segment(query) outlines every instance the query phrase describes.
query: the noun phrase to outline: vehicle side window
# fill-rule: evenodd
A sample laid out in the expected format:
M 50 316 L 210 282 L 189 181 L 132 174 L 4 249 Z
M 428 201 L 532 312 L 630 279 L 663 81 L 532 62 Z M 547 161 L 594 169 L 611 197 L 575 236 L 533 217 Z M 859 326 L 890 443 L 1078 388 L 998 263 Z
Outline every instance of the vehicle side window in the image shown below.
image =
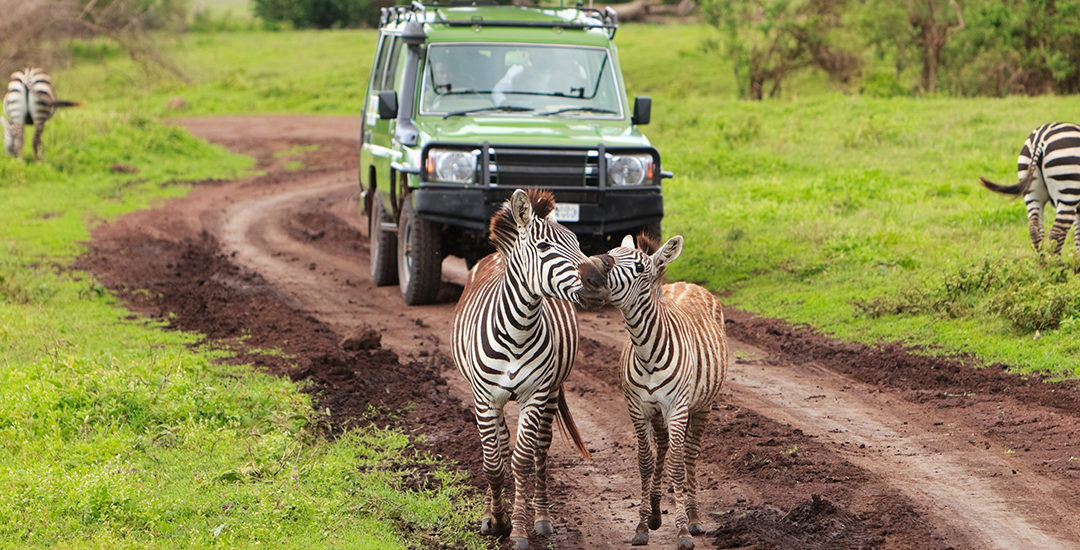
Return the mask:
M 394 89 L 401 61 L 401 36 L 394 36 L 391 44 L 389 48 L 390 52 L 388 56 L 385 71 L 385 80 L 381 89 Z
M 372 68 L 371 80 L 370 85 L 373 90 L 378 91 L 383 89 L 382 86 L 385 67 L 385 63 L 390 47 L 389 35 L 381 34 L 380 38 L 375 62 Z

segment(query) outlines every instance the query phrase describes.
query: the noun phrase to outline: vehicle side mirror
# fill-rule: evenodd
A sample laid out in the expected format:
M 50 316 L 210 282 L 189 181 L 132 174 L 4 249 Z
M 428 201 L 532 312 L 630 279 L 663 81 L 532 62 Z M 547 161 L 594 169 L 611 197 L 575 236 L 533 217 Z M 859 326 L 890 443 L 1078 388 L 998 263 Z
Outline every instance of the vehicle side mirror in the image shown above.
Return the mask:
M 635 97 L 632 118 L 631 122 L 636 125 L 645 125 L 649 124 L 651 117 L 651 98 L 646 96 L 638 96 L 640 97 Z
M 384 90 L 378 92 L 378 114 L 380 119 L 392 119 L 397 117 L 398 109 L 398 103 L 397 92 L 394 90 Z

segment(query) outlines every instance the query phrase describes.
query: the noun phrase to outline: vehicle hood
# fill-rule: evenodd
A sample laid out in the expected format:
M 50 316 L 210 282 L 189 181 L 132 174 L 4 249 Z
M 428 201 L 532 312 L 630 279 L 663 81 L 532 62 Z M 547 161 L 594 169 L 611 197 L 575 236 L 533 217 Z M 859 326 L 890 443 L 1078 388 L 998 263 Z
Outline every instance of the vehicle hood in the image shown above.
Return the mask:
M 419 117 L 416 124 L 426 138 L 424 142 L 478 143 L 486 141 L 492 144 L 546 146 L 593 146 L 602 142 L 606 147 L 626 146 L 631 147 L 649 146 L 648 139 L 625 120 L 610 120 L 564 117 L 465 116 L 447 118 L 437 117 Z

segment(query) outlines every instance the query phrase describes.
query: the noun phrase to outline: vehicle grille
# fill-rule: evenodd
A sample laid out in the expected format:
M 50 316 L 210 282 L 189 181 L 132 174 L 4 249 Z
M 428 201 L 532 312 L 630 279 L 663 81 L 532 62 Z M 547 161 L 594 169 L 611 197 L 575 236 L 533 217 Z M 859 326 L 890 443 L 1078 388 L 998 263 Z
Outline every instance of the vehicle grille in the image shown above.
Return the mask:
M 493 148 L 489 152 L 490 179 L 489 184 L 511 187 L 526 187 L 567 188 L 586 190 L 598 189 L 599 177 L 598 155 L 597 151 L 579 150 L 553 150 L 531 149 Z

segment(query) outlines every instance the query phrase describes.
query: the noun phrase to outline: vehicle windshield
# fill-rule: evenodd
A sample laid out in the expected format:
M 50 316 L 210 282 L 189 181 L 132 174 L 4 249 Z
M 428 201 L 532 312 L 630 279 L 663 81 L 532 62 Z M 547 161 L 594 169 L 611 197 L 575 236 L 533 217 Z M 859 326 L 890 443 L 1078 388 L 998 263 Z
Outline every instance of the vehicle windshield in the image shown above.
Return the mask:
M 433 44 L 428 47 L 427 60 L 424 71 L 421 102 L 421 114 L 451 116 L 470 115 L 475 111 L 491 114 L 525 116 L 557 116 L 599 118 L 623 118 L 621 101 L 611 60 L 606 49 L 590 47 L 567 47 L 520 44 Z

